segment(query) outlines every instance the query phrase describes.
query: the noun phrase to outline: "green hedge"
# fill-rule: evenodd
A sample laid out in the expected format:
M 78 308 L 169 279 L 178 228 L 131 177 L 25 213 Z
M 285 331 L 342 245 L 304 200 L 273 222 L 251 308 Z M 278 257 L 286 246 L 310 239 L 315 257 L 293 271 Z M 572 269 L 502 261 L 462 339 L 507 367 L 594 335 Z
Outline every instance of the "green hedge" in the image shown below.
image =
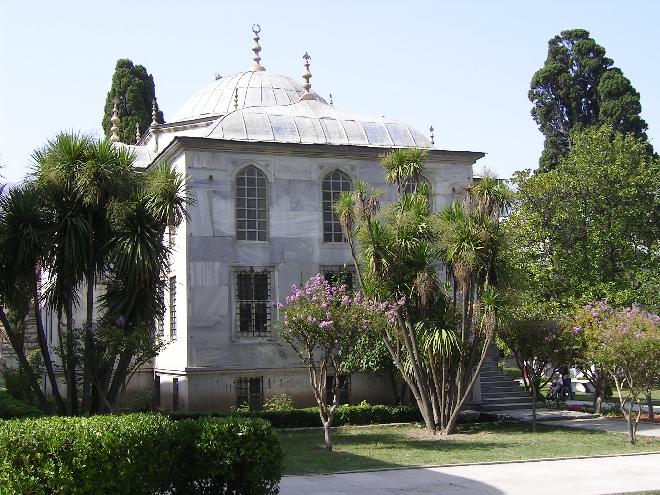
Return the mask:
M 342 405 L 337 408 L 332 426 L 359 425 L 376 424 L 421 421 L 421 416 L 417 407 L 407 406 L 363 405 Z M 295 409 L 284 411 L 237 411 L 230 413 L 170 413 L 172 419 L 219 417 L 261 418 L 267 420 L 276 428 L 322 427 L 317 406 L 311 408 Z
M 196 494 L 275 494 L 282 474 L 282 454 L 277 437 L 268 423 L 262 420 L 245 418 L 210 418 L 195 420 L 173 421 L 166 416 L 154 414 L 132 414 L 121 416 L 99 416 L 88 418 L 67 418 L 57 417 L 0 422 L 0 494 L 93 494 L 138 494 L 153 495 L 157 493 Z
M 8 419 L 26 417 L 37 417 L 43 415 L 42 411 L 35 406 L 23 401 L 17 399 L 13 397 L 7 392 L 3 390 L 0 390 L 0 418 L 4 419 Z

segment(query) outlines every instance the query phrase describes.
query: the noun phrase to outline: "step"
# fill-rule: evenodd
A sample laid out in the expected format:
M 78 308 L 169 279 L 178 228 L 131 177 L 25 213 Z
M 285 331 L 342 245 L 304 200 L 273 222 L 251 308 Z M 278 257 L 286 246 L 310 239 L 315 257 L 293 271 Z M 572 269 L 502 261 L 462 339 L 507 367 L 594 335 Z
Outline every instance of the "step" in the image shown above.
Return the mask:
M 502 381 L 500 382 L 481 382 L 481 390 L 487 390 L 493 392 L 497 390 L 525 390 L 524 388 L 519 386 L 514 383 Z
M 485 383 L 505 383 L 510 384 L 513 386 L 518 386 L 514 380 L 509 377 L 495 376 L 482 376 L 480 379 L 480 383 L 484 384 Z
M 491 404 L 518 403 L 528 403 L 531 405 L 532 402 L 531 397 L 524 398 L 518 397 L 505 397 L 483 398 L 482 396 L 482 404 L 487 405 Z
M 514 378 L 502 370 L 500 369 L 482 369 L 480 372 L 481 376 L 502 376 L 510 378 Z
M 522 397 L 524 398 L 531 397 L 531 395 L 523 390 L 520 391 L 516 390 L 507 390 L 503 392 L 500 391 L 492 392 L 489 391 L 485 392 L 482 389 L 481 394 L 482 399 L 495 399 L 499 397 Z
M 532 407 L 531 401 L 528 403 L 514 403 L 498 404 L 494 404 L 482 405 L 482 409 L 485 411 L 495 411 L 511 409 L 531 409 Z

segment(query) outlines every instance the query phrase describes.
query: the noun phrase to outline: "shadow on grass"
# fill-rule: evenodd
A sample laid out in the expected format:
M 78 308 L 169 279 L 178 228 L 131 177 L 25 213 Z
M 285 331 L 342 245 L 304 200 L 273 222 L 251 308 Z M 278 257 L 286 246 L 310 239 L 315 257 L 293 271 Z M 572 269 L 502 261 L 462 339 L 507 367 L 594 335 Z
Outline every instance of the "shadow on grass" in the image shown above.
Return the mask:
M 499 422 L 460 425 L 458 433 L 448 436 L 426 434 L 425 430 L 409 426 L 380 426 L 361 428 L 342 428 L 333 432 L 334 452 L 325 451 L 323 447 L 323 435 L 321 431 L 280 432 L 281 443 L 285 453 L 285 470 L 287 474 L 328 473 L 344 471 L 397 468 L 430 465 L 447 465 L 451 464 L 560 457 L 571 457 L 584 455 L 594 449 L 593 453 L 629 452 L 627 444 L 617 437 L 598 431 L 567 428 L 559 426 L 538 425 L 537 434 L 531 434 L 531 425 L 524 423 L 500 423 Z

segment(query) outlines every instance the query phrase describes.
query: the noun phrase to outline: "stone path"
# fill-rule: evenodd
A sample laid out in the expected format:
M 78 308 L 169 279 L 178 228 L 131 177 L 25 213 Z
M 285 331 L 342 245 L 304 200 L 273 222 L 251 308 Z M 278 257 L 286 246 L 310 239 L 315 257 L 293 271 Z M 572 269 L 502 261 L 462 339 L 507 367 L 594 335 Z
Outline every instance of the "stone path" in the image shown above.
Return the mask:
M 598 495 L 660 489 L 660 477 L 657 470 L 660 465 L 660 454 L 529 462 L 524 462 L 446 467 L 406 469 L 325 475 L 285 476 L 280 483 L 281 495 L 336 495 L 398 494 L 488 495 L 538 495 L 563 493 L 567 494 Z

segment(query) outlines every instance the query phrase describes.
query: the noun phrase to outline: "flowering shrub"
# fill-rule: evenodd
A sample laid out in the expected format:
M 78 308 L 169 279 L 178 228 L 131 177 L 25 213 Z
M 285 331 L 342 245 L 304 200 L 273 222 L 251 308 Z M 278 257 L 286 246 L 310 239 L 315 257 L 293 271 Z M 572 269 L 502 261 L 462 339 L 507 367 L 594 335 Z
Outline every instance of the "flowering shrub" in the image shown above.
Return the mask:
M 565 342 L 573 348 L 574 363 L 594 386 L 594 407 L 596 413 L 601 413 L 602 400 L 611 394 L 612 377 L 604 368 L 601 359 L 600 350 L 603 324 L 614 313 L 614 309 L 604 302 L 595 302 L 578 309 L 572 316 L 564 321 L 563 330 L 568 337 Z
M 597 366 L 607 372 L 614 382 L 621 402 L 620 408 L 629 423 L 629 441 L 634 444 L 637 424 L 641 413 L 640 395 L 650 391 L 660 379 L 660 317 L 643 311 L 639 308 L 633 307 L 618 311 L 602 303 L 588 304 L 576 315 L 573 328 L 576 337 L 583 339 L 588 355 L 592 357 Z M 637 404 L 637 414 L 632 408 Z
M 396 304 L 380 303 L 363 298 L 360 292 L 352 294 L 346 285 L 334 286 L 324 279 L 320 273 L 308 280 L 303 287 L 292 286 L 292 294 L 286 297 L 286 304 L 277 304 L 283 314 L 283 324 L 280 328 L 281 335 L 290 344 L 309 370 L 310 381 L 319 409 L 325 432 L 325 441 L 326 449 L 331 450 L 330 427 L 336 409 L 339 404 L 338 399 L 340 388 L 339 374 L 343 371 L 343 361 L 362 334 L 370 330 L 373 325 L 387 325 L 387 320 L 394 321 L 397 317 L 397 307 L 405 301 Z M 331 394 L 333 398 L 332 404 L 326 404 L 326 380 L 330 368 L 334 373 Z

